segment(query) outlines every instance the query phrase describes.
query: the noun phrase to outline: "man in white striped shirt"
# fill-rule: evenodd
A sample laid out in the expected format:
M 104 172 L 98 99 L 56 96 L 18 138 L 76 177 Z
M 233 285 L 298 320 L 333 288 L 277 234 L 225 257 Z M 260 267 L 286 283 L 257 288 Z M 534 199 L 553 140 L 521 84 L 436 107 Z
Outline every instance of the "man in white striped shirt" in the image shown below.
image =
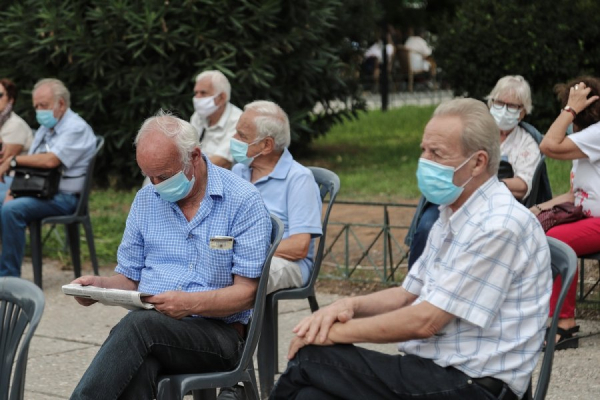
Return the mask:
M 290 346 L 288 367 L 271 393 L 271 399 L 393 398 L 496 399 L 511 400 L 522 398 L 539 356 L 544 334 L 552 281 L 549 248 L 543 231 L 537 220 L 519 203 L 496 177 L 500 154 L 496 124 L 483 103 L 473 99 L 455 99 L 439 106 L 424 131 L 417 175 L 420 189 L 429 201 L 442 205 L 440 217 L 433 227 L 424 251 L 401 286 L 368 295 L 340 300 L 306 318 L 295 327 L 296 336 Z M 397 342 L 404 355 L 387 355 L 348 345 L 362 342 L 386 343 Z

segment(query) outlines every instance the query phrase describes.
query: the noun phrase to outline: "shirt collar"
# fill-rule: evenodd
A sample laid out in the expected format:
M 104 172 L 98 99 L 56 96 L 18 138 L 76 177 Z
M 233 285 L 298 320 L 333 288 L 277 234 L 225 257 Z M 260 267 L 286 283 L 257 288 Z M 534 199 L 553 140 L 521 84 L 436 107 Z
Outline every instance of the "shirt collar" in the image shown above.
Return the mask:
M 467 200 L 457 211 L 453 213 L 449 206 L 445 205 L 440 207 L 440 217 L 444 223 L 448 223 L 453 235 L 455 235 L 460 231 L 476 212 L 484 206 L 486 202 L 491 196 L 496 189 L 499 182 L 496 176 L 492 176 L 471 195 Z

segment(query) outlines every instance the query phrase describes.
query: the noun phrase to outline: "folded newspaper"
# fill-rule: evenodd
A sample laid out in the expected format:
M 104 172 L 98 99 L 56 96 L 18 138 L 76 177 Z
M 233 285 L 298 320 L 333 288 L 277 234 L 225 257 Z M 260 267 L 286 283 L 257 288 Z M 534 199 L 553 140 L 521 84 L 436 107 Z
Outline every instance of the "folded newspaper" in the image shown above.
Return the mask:
M 103 304 L 111 306 L 120 306 L 130 310 L 141 309 L 154 309 L 154 304 L 143 302 L 142 297 L 149 296 L 151 295 L 149 294 L 128 290 L 103 288 L 92 286 L 83 286 L 79 284 L 69 284 L 61 286 L 64 294 L 77 297 L 93 299 Z

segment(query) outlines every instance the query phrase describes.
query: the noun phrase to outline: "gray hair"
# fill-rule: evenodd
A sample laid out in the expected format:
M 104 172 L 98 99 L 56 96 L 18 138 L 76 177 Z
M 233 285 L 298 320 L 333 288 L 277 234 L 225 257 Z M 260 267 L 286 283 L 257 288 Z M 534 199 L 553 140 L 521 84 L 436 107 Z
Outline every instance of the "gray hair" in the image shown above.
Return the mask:
M 49 85 L 53 94 L 53 98 L 55 102 L 62 98 L 65 103 L 66 108 L 70 108 L 70 93 L 62 81 L 54 78 L 46 78 L 40 80 L 34 85 L 33 92 L 42 86 Z
M 433 115 L 434 117 L 447 116 L 456 116 L 461 119 L 463 126 L 461 137 L 463 156 L 469 156 L 475 152 L 481 150 L 485 151 L 488 155 L 488 161 L 487 170 L 490 175 L 496 175 L 497 173 L 500 161 L 500 144 L 498 132 L 498 127 L 488 108 L 481 101 L 469 98 L 459 98 L 444 102 L 437 107 Z
M 488 108 L 492 106 L 492 101 L 503 95 L 512 95 L 522 103 L 527 114 L 530 114 L 533 108 L 532 103 L 531 91 L 530 86 L 526 80 L 522 76 L 518 75 L 510 76 L 511 75 L 500 78 L 492 90 L 485 98 L 488 102 Z
M 244 107 L 244 111 L 253 111 L 258 115 L 253 119 L 257 130 L 257 139 L 262 139 L 269 136 L 274 139 L 276 151 L 282 151 L 289 146 L 291 141 L 290 126 L 288 116 L 280 106 L 273 102 L 263 100 L 259 100 L 248 104 Z
M 134 145 L 137 146 L 140 140 L 148 133 L 152 131 L 158 131 L 168 138 L 172 139 L 179 151 L 181 157 L 181 161 L 184 166 L 188 164 L 190 160 L 190 154 L 195 148 L 200 146 L 199 141 L 199 137 L 195 128 L 188 122 L 174 116 L 169 112 L 161 109 L 156 115 L 145 120 L 138 132 L 134 141 Z
M 228 80 L 225 75 L 221 72 L 217 70 L 210 70 L 200 73 L 196 78 L 196 83 L 205 78 L 209 78 L 216 95 L 221 93 L 225 93 L 226 97 L 226 102 L 229 102 L 231 93 L 231 86 Z

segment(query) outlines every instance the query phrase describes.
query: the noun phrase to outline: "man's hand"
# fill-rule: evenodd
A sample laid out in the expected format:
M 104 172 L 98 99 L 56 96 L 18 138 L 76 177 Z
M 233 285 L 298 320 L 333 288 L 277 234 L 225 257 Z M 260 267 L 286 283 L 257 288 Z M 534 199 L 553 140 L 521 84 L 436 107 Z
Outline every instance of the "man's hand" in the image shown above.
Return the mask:
M 317 311 L 304 319 L 294 327 L 293 332 L 307 344 L 326 344 L 329 331 L 332 325 L 336 322 L 344 323 L 352 319 L 354 315 L 354 311 L 350 299 L 346 298 L 335 302 L 328 306 Z M 291 355 L 291 346 L 290 353 Z
M 289 348 L 287 358 L 289 360 L 293 359 L 299 350 L 303 347 L 310 345 L 314 345 L 327 346 L 332 345 L 335 343 L 328 339 L 321 343 L 310 343 L 304 338 L 297 336 L 291 340 Z
M 176 319 L 180 319 L 193 314 L 190 310 L 192 309 L 190 302 L 190 294 L 185 292 L 177 291 L 169 291 L 157 295 L 145 297 L 144 296 L 143 301 L 149 303 L 154 304 L 156 310 L 168 316 Z
M 80 284 L 83 286 L 89 286 L 102 287 L 102 278 L 98 276 L 86 275 L 88 276 L 83 276 L 76 279 L 70 283 L 76 284 Z M 98 301 L 91 299 L 87 298 L 75 297 L 75 300 L 80 304 L 84 306 L 90 306 Z

